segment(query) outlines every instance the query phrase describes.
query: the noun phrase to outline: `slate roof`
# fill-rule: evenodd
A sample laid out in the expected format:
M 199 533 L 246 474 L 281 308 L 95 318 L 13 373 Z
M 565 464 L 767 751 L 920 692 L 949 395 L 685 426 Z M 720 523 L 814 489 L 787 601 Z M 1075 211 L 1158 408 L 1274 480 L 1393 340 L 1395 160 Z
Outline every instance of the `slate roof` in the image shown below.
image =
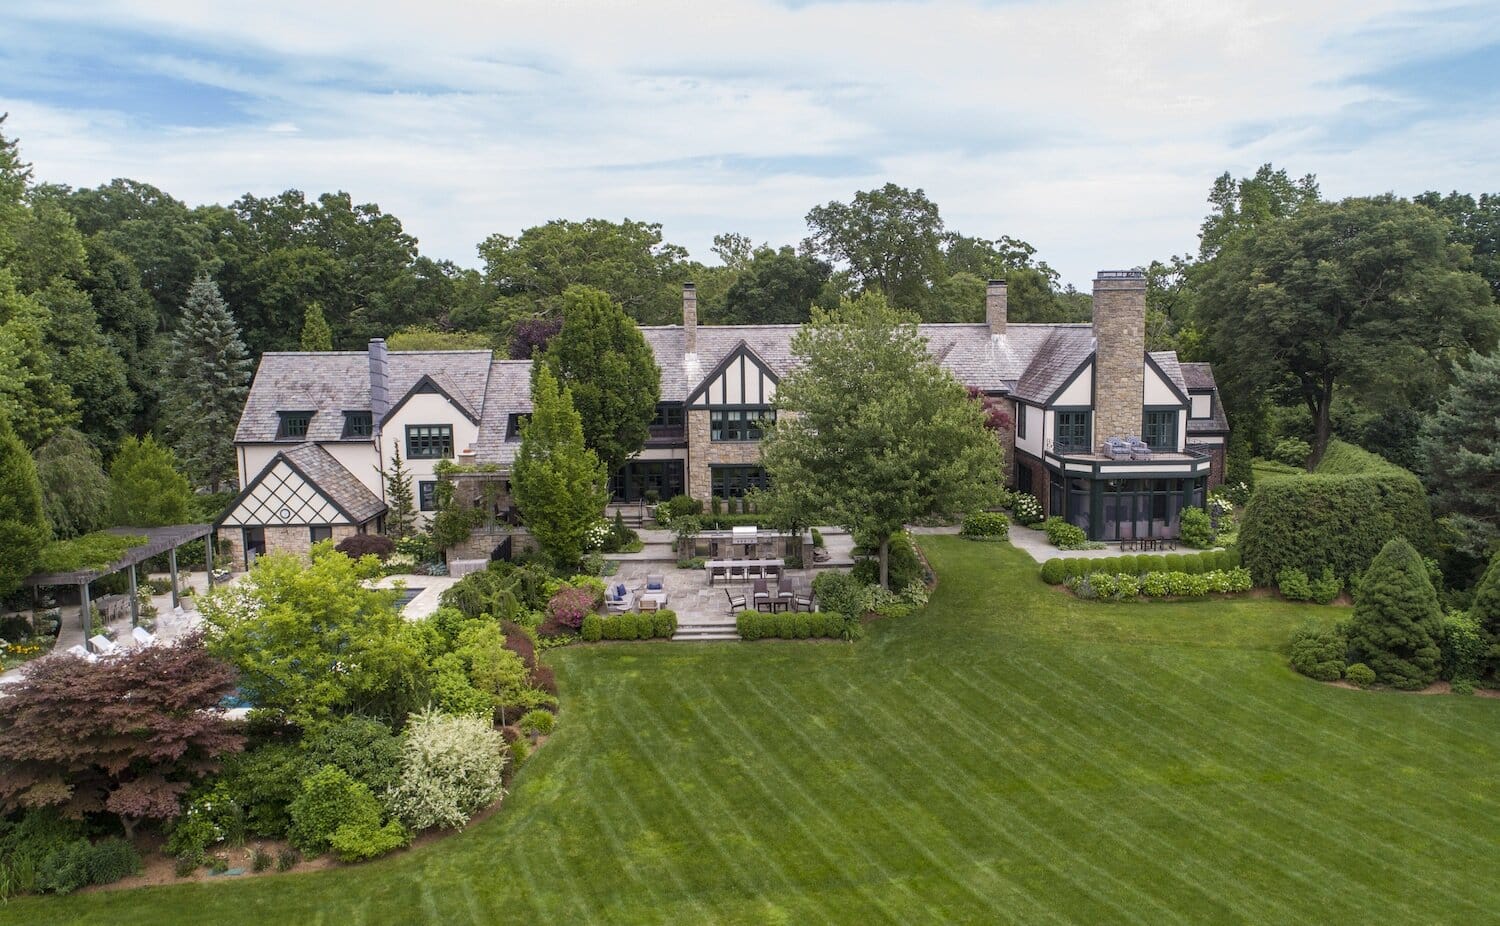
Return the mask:
M 1188 391 L 1183 373 L 1175 351 L 1156 351 L 1147 353 L 1157 364 L 1172 383 L 1186 396 Z
M 530 390 L 531 360 L 497 360 L 492 362 L 483 404 L 484 413 L 481 418 L 476 446 L 476 462 L 508 465 L 513 462 L 519 444 L 508 432 L 509 418 L 512 413 L 529 413 L 532 409 Z
M 1213 413 L 1210 418 L 1188 419 L 1187 428 L 1188 433 L 1228 433 L 1229 425 L 1211 367 L 1208 363 L 1195 362 L 1193 363 L 1180 363 L 1182 375 L 1189 391 L 1198 393 L 1209 392 L 1213 394 Z
M 283 450 L 280 454 L 348 515 L 353 524 L 365 523 L 385 511 L 387 506 L 345 467 L 323 448 L 314 443 L 305 443 Z
M 280 411 L 313 411 L 306 437 L 285 441 L 290 444 L 305 440 L 323 443 L 343 440 L 344 411 L 366 411 L 370 410 L 368 357 L 366 352 L 268 352 L 261 357 L 234 439 L 240 443 L 277 442 Z M 482 408 L 490 369 L 490 351 L 393 351 L 388 354 L 388 391 L 393 409 L 426 374 L 477 418 Z
M 1016 397 L 1035 404 L 1042 404 L 1048 401 L 1094 352 L 1094 340 L 1091 325 L 1035 326 L 1047 330 L 1038 340 L 1027 359 L 1027 366 L 1012 391 Z

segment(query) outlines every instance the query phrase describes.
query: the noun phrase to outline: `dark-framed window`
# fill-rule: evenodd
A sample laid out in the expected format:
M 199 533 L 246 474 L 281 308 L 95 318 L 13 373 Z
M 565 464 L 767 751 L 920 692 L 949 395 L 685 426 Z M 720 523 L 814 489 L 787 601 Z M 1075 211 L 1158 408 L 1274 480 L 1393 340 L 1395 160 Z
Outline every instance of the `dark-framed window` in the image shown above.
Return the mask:
M 1016 472 L 1017 491 L 1029 494 L 1033 492 L 1033 475 L 1030 467 L 1026 465 L 1019 465 Z
M 321 541 L 332 539 L 332 526 L 310 526 L 310 539 L 312 543 L 317 543 Z
M 283 411 L 278 413 L 279 417 L 277 439 L 302 439 L 306 437 L 309 429 L 311 419 L 314 413 L 310 411 Z
M 683 460 L 634 460 L 625 463 L 611 478 L 609 485 L 611 496 L 618 501 L 633 502 L 645 498 L 650 491 L 656 491 L 658 500 L 665 500 L 686 493 L 685 464 Z
M 1023 404 L 1018 403 L 1016 407 L 1017 411 L 1016 420 L 1016 438 L 1021 439 L 1026 439 L 1027 407 Z
M 710 435 L 712 441 L 740 442 L 761 440 L 764 434 L 764 427 L 776 421 L 776 410 L 769 406 L 749 406 L 751 407 L 711 409 L 710 414 Z
M 371 411 L 344 411 L 343 438 L 366 438 L 373 435 L 373 420 Z
M 1149 409 L 1143 412 L 1142 438 L 1152 450 L 1166 451 L 1175 451 L 1177 447 L 1178 425 L 1178 409 Z
M 419 511 L 432 511 L 436 510 L 435 493 L 437 481 L 418 481 L 418 495 Z
M 521 438 L 521 429 L 524 423 L 530 419 L 532 413 L 520 412 L 513 412 L 508 415 L 507 422 L 506 441 L 519 441 Z
M 1090 447 L 1090 412 L 1086 410 L 1056 411 L 1055 416 L 1055 426 L 1054 449 L 1059 452 L 1087 452 Z
M 716 465 L 710 467 L 711 494 L 723 498 L 733 498 L 742 497 L 752 490 L 764 490 L 770 487 L 769 477 L 763 468 L 757 465 Z
M 406 429 L 407 459 L 444 459 L 453 457 L 453 444 L 452 425 L 408 425 Z
M 683 403 L 666 402 L 656 404 L 655 416 L 650 423 L 651 428 L 673 428 L 680 429 L 684 427 L 685 421 L 685 409 Z
M 1189 415 L 1195 419 L 1208 419 L 1214 417 L 1214 392 L 1206 393 L 1191 393 Z M 1204 400 L 1204 414 L 1197 413 L 1199 399 Z

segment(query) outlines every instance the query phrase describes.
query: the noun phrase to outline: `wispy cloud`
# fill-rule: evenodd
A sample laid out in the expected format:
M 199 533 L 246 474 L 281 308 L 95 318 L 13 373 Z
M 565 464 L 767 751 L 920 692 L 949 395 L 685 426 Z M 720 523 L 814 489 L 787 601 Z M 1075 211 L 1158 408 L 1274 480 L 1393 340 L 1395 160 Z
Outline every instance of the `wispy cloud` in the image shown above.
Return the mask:
M 1437 4 L 1407 0 L 1241 0 L 1234 2 L 1071 0 L 1059 3 L 881 2 L 551 3 L 268 2 L 246 5 L 100 0 L 0 9 L 0 103 L 42 178 L 85 186 L 123 175 L 150 181 L 192 202 L 228 200 L 246 191 L 346 189 L 399 215 L 429 253 L 471 263 L 480 238 L 557 217 L 626 216 L 663 221 L 668 236 L 704 258 L 713 233 L 734 229 L 775 243 L 800 240 L 808 207 L 888 180 L 928 189 L 952 227 L 976 234 L 1025 236 L 1074 283 L 1102 267 L 1124 266 L 1192 248 L 1211 177 L 1273 161 L 1295 172 L 1317 172 L 1330 195 L 1492 185 L 1500 131 L 1492 38 L 1500 24 L 1494 4 Z

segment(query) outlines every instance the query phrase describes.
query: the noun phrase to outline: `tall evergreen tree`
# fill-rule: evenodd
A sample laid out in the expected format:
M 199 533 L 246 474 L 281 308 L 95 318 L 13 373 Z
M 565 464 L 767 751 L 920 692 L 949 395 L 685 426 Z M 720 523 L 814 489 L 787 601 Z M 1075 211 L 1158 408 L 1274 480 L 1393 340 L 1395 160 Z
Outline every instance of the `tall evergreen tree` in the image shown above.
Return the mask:
M 576 564 L 582 555 L 585 536 L 590 527 L 597 522 L 608 499 L 607 472 L 595 453 L 585 446 L 581 417 L 574 405 L 568 386 L 560 385 L 548 366 L 539 364 L 533 381 L 533 413 L 522 429 L 522 438 L 514 466 L 512 482 L 515 500 L 528 529 L 560 568 Z
M 36 570 L 41 552 L 51 535 L 43 510 L 41 489 L 34 464 L 25 447 L 12 430 L 6 416 L 0 411 L 0 598 L 4 598 L 19 588 L 22 580 Z
M 44 334 L 50 322 L 50 312 L 33 298 L 18 291 L 13 275 L 0 265 L 0 412 L 8 415 L 16 434 L 27 446 L 36 447 L 59 428 L 73 424 L 78 420 L 77 402 L 67 387 L 53 376 L 54 361 L 46 349 Z
M 301 334 L 301 350 L 306 351 L 329 351 L 333 349 L 331 328 L 325 319 L 321 303 L 315 300 L 309 302 L 304 312 L 304 319 Z
M 1462 534 L 1465 551 L 1483 558 L 1500 551 L 1500 353 L 1488 356 L 1474 352 L 1464 368 L 1459 368 L 1447 396 L 1424 421 L 1422 442 L 1427 459 L 1427 484 L 1440 510 L 1451 515 Z
M 550 342 L 543 358 L 555 377 L 569 392 L 582 422 L 585 443 L 612 473 L 644 445 L 660 394 L 660 374 L 651 350 L 634 321 L 602 291 L 574 285 L 563 293 L 563 328 Z
M 1350 653 L 1356 661 L 1369 665 L 1379 681 L 1404 689 L 1422 689 L 1437 679 L 1441 664 L 1442 613 L 1435 591 L 1421 557 L 1408 541 L 1398 536 L 1388 542 L 1361 577 L 1349 634 Z
M 1479 626 L 1486 644 L 1483 664 L 1487 673 L 1494 678 L 1500 678 L 1500 552 L 1497 552 L 1476 588 L 1469 614 Z
M 34 453 L 36 469 L 40 482 L 45 513 L 55 535 L 62 538 L 74 537 L 106 526 L 109 510 L 111 486 L 109 478 L 103 470 L 99 452 L 81 432 L 66 427 L 55 434 Z
M 110 467 L 110 518 L 114 525 L 146 527 L 188 523 L 191 507 L 191 490 L 187 480 L 177 469 L 172 450 L 157 443 L 150 434 L 141 439 L 130 436 L 124 439 Z
M 398 444 L 394 449 L 389 470 L 382 470 L 381 474 L 385 482 L 385 495 L 388 508 L 385 520 L 385 534 L 394 539 L 402 539 L 409 536 L 415 531 L 416 511 L 410 472 L 406 467 Z
M 216 490 L 235 481 L 234 435 L 248 390 L 251 362 L 234 318 L 219 293 L 217 285 L 207 275 L 200 275 L 193 284 L 171 343 L 165 366 L 164 397 L 165 431 L 194 483 Z

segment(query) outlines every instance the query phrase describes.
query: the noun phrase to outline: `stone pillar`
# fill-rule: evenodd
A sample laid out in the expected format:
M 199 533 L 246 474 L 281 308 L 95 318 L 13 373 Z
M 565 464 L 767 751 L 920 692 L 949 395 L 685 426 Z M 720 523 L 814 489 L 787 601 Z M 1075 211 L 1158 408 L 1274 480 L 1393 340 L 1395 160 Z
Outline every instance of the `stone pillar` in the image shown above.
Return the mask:
M 1094 374 L 1095 398 L 1092 445 L 1097 450 L 1108 437 L 1140 436 L 1144 395 L 1145 324 L 1146 278 L 1141 270 L 1100 271 L 1093 285 L 1093 327 L 1096 346 Z
M 1007 285 L 1004 279 L 993 279 L 988 281 L 986 292 L 986 321 L 993 336 L 1003 336 L 1006 332 L 1008 309 Z

